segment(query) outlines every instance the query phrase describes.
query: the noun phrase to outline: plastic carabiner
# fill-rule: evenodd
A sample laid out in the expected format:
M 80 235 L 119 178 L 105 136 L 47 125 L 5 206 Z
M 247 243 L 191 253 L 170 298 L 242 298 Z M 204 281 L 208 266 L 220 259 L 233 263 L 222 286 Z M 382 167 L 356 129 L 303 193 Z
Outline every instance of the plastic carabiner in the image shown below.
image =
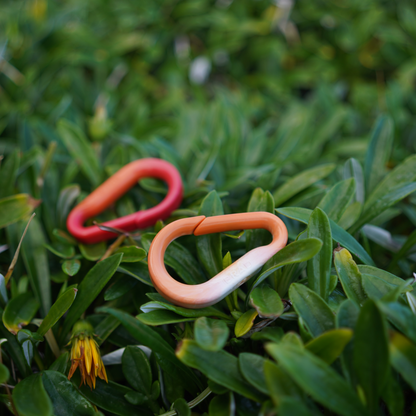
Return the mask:
M 277 216 L 266 212 L 251 212 L 245 213 L 224 215 L 211 217 L 200 216 L 177 220 L 164 227 L 155 237 L 150 247 L 148 255 L 148 264 L 150 276 L 154 286 L 160 294 L 173 304 L 187 308 L 201 308 L 215 304 L 237 288 L 245 282 L 276 253 L 286 245 L 288 237 L 286 226 Z M 270 244 L 256 248 L 247 253 L 207 282 L 196 285 L 187 285 L 174 280 L 167 271 L 164 264 L 164 254 L 170 242 L 179 237 L 185 235 L 193 234 L 197 236 L 227 231 L 266 228 L 274 237 Z
M 157 221 L 167 219 L 172 211 L 179 207 L 182 201 L 183 189 L 181 177 L 176 168 L 168 162 L 160 159 L 148 158 L 131 162 L 119 170 L 95 190 L 71 211 L 67 219 L 67 227 L 70 233 L 81 242 L 87 244 L 93 244 L 105 240 L 117 237 L 115 233 L 103 230 L 96 226 L 83 227 L 86 220 L 101 213 L 106 208 L 117 200 L 141 179 L 149 177 L 160 179 L 166 182 L 168 186 L 168 192 L 165 198 L 155 207 L 103 223 L 101 225 L 122 230 L 127 232 L 145 228 L 154 225 Z

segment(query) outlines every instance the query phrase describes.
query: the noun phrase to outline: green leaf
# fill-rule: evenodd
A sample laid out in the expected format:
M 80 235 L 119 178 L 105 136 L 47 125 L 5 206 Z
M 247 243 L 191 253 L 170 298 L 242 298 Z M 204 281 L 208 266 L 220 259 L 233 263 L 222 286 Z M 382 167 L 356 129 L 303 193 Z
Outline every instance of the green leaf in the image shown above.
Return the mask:
M 73 303 L 71 308 L 66 317 L 61 333 L 61 341 L 62 343 L 65 337 L 82 314 L 96 298 L 116 271 L 122 258 L 122 254 L 116 254 L 96 264 L 87 274 L 79 285 L 77 297 Z
M 28 228 L 27 233 L 22 243 L 22 254 L 25 266 L 29 276 L 32 289 L 41 306 L 41 315 L 45 316 L 50 309 L 51 301 L 51 288 L 49 268 L 49 264 L 46 250 L 44 246 L 45 242 L 45 237 L 39 221 L 35 217 Z
M 149 397 L 151 393 L 152 383 L 152 376 L 150 364 L 145 353 L 139 348 L 135 346 L 127 346 L 122 357 L 122 365 L 123 373 L 127 381 L 133 388 Z
M 173 312 L 168 310 L 161 309 L 157 309 L 149 312 L 137 315 L 137 319 L 146 325 L 155 326 L 192 321 L 196 319 L 194 318 L 184 317 Z
M 355 178 L 350 178 L 339 182 L 333 186 L 330 190 L 319 203 L 317 206 L 325 212 L 330 219 L 337 223 L 340 219 L 350 203 L 355 193 L 356 189 Z
M 75 256 L 75 251 L 74 246 L 59 242 L 55 242 L 52 244 L 44 244 L 45 248 L 47 249 L 52 253 L 57 256 L 64 259 L 69 259 Z
M 45 318 L 43 320 L 37 331 L 38 335 L 44 336 L 49 329 L 53 327 L 58 320 L 64 315 L 71 306 L 76 297 L 78 291 L 75 287 L 71 287 L 64 292 L 57 300 L 52 306 Z
M 365 292 L 370 299 L 377 300 L 381 299 L 387 295 L 392 294 L 398 290 L 397 297 L 400 293 L 404 293 L 409 290 L 409 287 L 401 287 L 406 283 L 403 279 L 400 286 L 393 284 L 386 281 L 375 276 L 362 273 L 362 285 Z M 390 301 L 396 300 L 395 298 Z
M 289 296 L 298 315 L 302 318 L 313 337 L 316 337 L 327 331 L 331 330 L 335 328 L 335 318 L 333 312 L 322 298 L 310 289 L 301 284 L 293 283 L 289 289 Z
M 262 286 L 260 287 L 256 287 L 250 294 L 250 304 L 258 313 L 259 317 L 264 318 L 276 318 L 280 316 L 284 311 L 284 307 L 280 297 L 278 293 L 274 290 L 267 286 Z
M 39 204 L 39 201 L 34 199 L 29 195 L 25 194 L 20 194 L 0 199 L 0 229 L 17 222 L 21 220 L 27 220 L 30 215 Z
M 24 326 L 28 325 L 34 316 L 39 308 L 39 302 L 35 299 L 34 299 L 30 293 L 24 293 L 17 296 L 9 301 L 6 307 L 2 316 L 3 322 L 5 326 L 10 332 L 14 334 L 18 333 L 20 329 Z
M 268 395 L 269 393 L 264 372 L 264 364 L 266 360 L 262 357 L 256 354 L 248 353 L 241 353 L 238 358 L 239 366 L 241 372 L 243 376 L 247 381 L 264 394 Z
M 374 190 L 369 196 L 365 204 L 364 209 L 366 211 L 370 209 L 375 203 L 390 193 L 392 189 L 396 189 L 401 187 L 407 183 L 412 182 L 416 180 L 416 155 L 410 156 L 397 166 L 376 186 Z
M 364 304 L 359 315 L 354 334 L 354 365 L 355 371 L 358 377 L 358 381 L 364 392 L 366 399 L 367 406 L 371 414 L 378 414 L 379 398 L 383 390 L 389 371 L 389 359 L 386 323 L 382 314 L 373 300 L 367 300 Z
M 369 265 L 374 266 L 374 262 L 362 246 L 346 231 L 339 226 L 331 220 L 330 221 L 332 237 L 333 239 L 359 258 L 362 262 Z M 310 216 L 312 212 L 311 210 L 305 208 L 288 207 L 284 208 L 275 209 L 278 213 L 287 217 L 294 219 L 303 223 L 308 224 Z
M 178 347 L 176 353 L 177 357 L 185 364 L 190 367 L 197 369 L 211 380 L 252 400 L 258 401 L 263 399 L 263 396 L 253 389 L 251 385 L 245 381 L 239 371 L 237 358 L 230 354 L 222 350 L 217 352 L 207 351 L 199 347 L 197 343 L 193 340 L 185 339 Z
M 20 149 L 16 149 L 11 153 L 10 153 L 4 163 L 2 163 L 0 171 L 0 197 L 1 199 L 5 197 L 10 196 L 13 192 L 14 187 L 17 173 L 19 167 L 20 159 L 19 155 Z
M 42 379 L 43 377 L 41 373 L 38 373 L 22 380 L 13 390 L 13 401 L 20 416 L 54 416 L 54 413 L 52 403 L 43 385 Z
M 79 248 L 82 255 L 85 259 L 92 261 L 97 261 L 102 258 L 105 253 L 107 248 L 105 242 L 99 242 L 101 243 L 93 244 L 89 245 L 79 244 Z
M 73 259 L 75 260 L 68 260 L 63 262 L 62 265 L 62 269 L 64 273 L 70 276 L 73 276 L 77 274 L 80 269 L 81 265 L 81 262 L 77 259 Z
M 198 309 L 190 309 L 177 306 L 167 303 L 165 299 L 159 294 L 154 293 L 150 293 L 146 295 L 155 301 L 146 303 L 141 306 L 141 310 L 146 313 L 158 309 L 166 309 L 174 312 L 178 314 L 185 317 L 196 318 L 204 316 L 212 316 L 230 320 L 232 318 L 228 315 L 222 312 L 216 308 L 211 306 Z
M 196 237 L 196 246 L 199 260 L 203 265 L 209 276 L 212 277 L 222 271 L 222 247 L 221 236 L 218 232 L 217 234 L 205 235 Z M 211 191 L 203 200 L 199 210 L 198 215 L 210 216 L 223 215 L 224 212 L 221 200 L 216 191 Z
M 109 301 L 119 298 L 129 292 L 135 287 L 139 284 L 139 280 L 134 278 L 130 276 L 122 276 L 106 290 L 104 296 L 104 300 Z M 124 253 L 123 256 L 124 259 Z
M 156 332 L 125 312 L 107 307 L 102 307 L 97 309 L 100 312 L 107 313 L 117 318 L 133 337 L 141 344 L 148 347 L 159 357 L 160 365 L 165 371 L 176 375 L 178 381 L 189 391 L 194 394 L 197 393 L 197 388 L 202 389 L 202 385 L 190 369 L 185 366 L 177 359 L 171 346 Z
M 48 370 L 53 371 L 59 372 L 65 375 L 67 371 L 68 364 L 70 360 L 70 355 L 68 351 L 58 357 L 50 366 Z
M 138 262 L 142 260 L 146 257 L 147 254 L 145 250 L 136 246 L 124 246 L 116 250 L 115 254 L 122 253 L 123 253 L 122 263 L 131 263 Z
M 96 415 L 95 409 L 85 398 L 80 395 L 73 385 L 64 374 L 56 371 L 46 371 L 42 373 L 42 379 L 44 387 L 52 403 L 54 416 L 92 416 Z
M 389 269 L 393 268 L 397 263 L 399 260 L 406 256 L 407 252 L 414 246 L 416 245 L 416 230 L 410 234 L 410 235 L 404 243 L 400 249 L 394 256 L 390 264 Z
M 191 416 L 191 411 L 189 406 L 185 399 L 181 398 L 178 399 L 173 402 L 173 407 L 175 411 L 176 411 L 178 416 Z
M 390 357 L 392 365 L 402 376 L 416 393 L 416 346 L 411 341 L 401 334 L 395 331 L 390 338 Z
M 298 240 L 288 245 L 279 251 L 273 258 L 274 266 L 259 275 L 253 283 L 251 289 L 252 290 L 265 280 L 270 275 L 285 265 L 303 262 L 311 258 L 318 253 L 322 246 L 322 242 L 318 239 L 314 238 L 306 238 L 302 240 Z
M 391 373 L 388 379 L 382 395 L 382 399 L 386 404 L 391 415 L 394 416 L 402 416 L 404 413 L 404 407 L 405 403 L 404 394 L 402 387 L 396 379 Z
M 57 125 L 57 132 L 71 155 L 77 162 L 85 176 L 87 177 L 94 188 L 98 186 L 101 182 L 102 176 L 97 157 L 90 144 L 87 140 L 84 134 L 78 126 L 68 120 L 60 119 Z
M 389 159 L 392 150 L 394 135 L 394 127 L 392 119 L 386 116 L 379 116 L 375 123 L 372 133 L 371 140 L 367 150 L 364 167 L 366 189 L 368 194 L 379 184 L 384 175 L 387 163 Z
M 147 263 L 141 262 L 135 263 L 128 263 L 118 267 L 117 271 L 131 276 L 145 284 L 153 287 L 150 277 L 148 269 Z
M 398 303 L 399 302 L 385 303 L 383 302 L 378 304 L 378 306 L 392 324 L 411 340 L 416 344 L 416 317 L 411 310 L 407 307 Z
M 319 238 L 323 243 L 322 247 L 319 253 L 310 259 L 307 264 L 307 271 L 309 288 L 318 294 L 326 301 L 328 301 L 330 290 L 330 281 L 332 258 L 332 235 L 329 220 L 325 212 L 318 207 L 312 213 L 309 219 L 308 228 L 308 238 Z
M 8 369 L 4 364 L 0 363 L 0 383 L 2 384 L 6 383 L 10 376 L 10 374 Z
M 78 371 L 76 372 L 71 380 L 73 384 L 79 392 L 83 396 L 90 402 L 94 404 L 98 407 L 116 415 L 123 416 L 130 416 L 138 414 L 145 416 L 153 416 L 152 412 L 144 407 L 134 406 L 127 401 L 124 396 L 133 391 L 127 387 L 111 381 L 107 382 L 97 378 L 95 390 L 85 385 L 80 386 L 81 379 Z
M 357 201 L 348 206 L 344 213 L 338 222 L 338 224 L 342 229 L 347 230 L 351 227 L 353 226 L 353 224 L 357 222 L 362 212 L 362 204 Z
M 344 178 L 354 178 L 356 185 L 355 198 L 356 202 L 361 203 L 359 204 L 364 204 L 365 198 L 365 188 L 363 170 L 359 161 L 355 158 L 351 158 L 347 160 L 344 166 Z
M 135 391 L 130 391 L 123 397 L 130 403 L 134 405 L 141 405 L 146 403 L 147 399 L 147 397 L 141 393 L 139 393 Z
M 71 209 L 79 196 L 81 192 L 81 187 L 77 184 L 73 184 L 65 187 L 61 189 L 58 199 L 57 204 L 56 211 L 58 219 L 58 228 L 65 228 L 65 223 Z
M 235 326 L 235 336 L 237 337 L 241 337 L 249 332 L 253 325 L 254 321 L 258 314 L 257 310 L 253 309 L 250 309 L 247 311 L 241 316 L 238 319 Z
M 400 286 L 404 281 L 404 280 L 382 269 L 370 266 L 364 265 L 358 265 L 358 268 L 361 274 L 371 275 L 376 277 L 379 279 L 383 280 L 386 284 L 390 284 L 392 286 Z M 404 288 L 405 293 L 406 292 L 413 290 L 411 286 Z
M 212 319 L 204 317 L 200 317 L 195 321 L 194 328 L 194 334 L 195 340 L 200 347 L 206 350 L 211 351 L 218 351 L 222 349 L 225 345 L 227 341 L 229 334 L 229 330 L 225 322 L 221 320 L 216 319 Z
M 416 182 L 412 182 L 410 183 L 406 183 L 401 186 L 390 188 L 390 192 L 384 195 L 377 200 L 370 206 L 368 208 L 364 207 L 364 210 L 358 222 L 351 228 L 351 234 L 357 231 L 363 226 L 395 204 L 416 190 Z
M 198 263 L 188 250 L 184 246 L 177 242 L 173 241 L 169 245 L 166 250 L 164 258 L 165 264 L 171 267 L 175 270 L 185 283 L 190 284 L 197 284 L 205 282 L 206 280 L 201 271 Z M 142 235 L 141 241 L 145 249 L 148 251 L 151 243 L 156 234 L 154 233 L 149 233 Z
M 333 164 L 326 164 L 324 165 L 318 166 L 304 171 L 288 180 L 275 191 L 273 195 L 274 197 L 276 206 L 279 207 L 286 201 L 301 191 L 307 188 L 311 185 L 320 180 L 326 177 L 337 167 Z
M 210 401 L 209 408 L 209 416 L 235 416 L 235 410 L 236 406 L 234 398 L 232 392 L 229 392 L 215 397 Z
M 265 360 L 263 369 L 267 387 L 270 395 L 275 405 L 279 406 L 286 397 L 292 397 L 298 401 L 302 401 L 303 397 L 302 391 L 300 389 L 294 382 L 290 376 L 290 375 L 285 372 L 282 367 L 277 365 L 273 362 L 269 360 Z M 274 343 L 269 345 L 275 345 Z
M 334 251 L 334 264 L 339 279 L 348 298 L 360 305 L 365 301 L 366 297 L 362 285 L 362 281 L 361 274 L 349 251 L 344 248 L 343 249 Z
M 307 343 L 305 346 L 306 349 L 327 363 L 332 364 L 341 354 L 346 346 L 352 338 L 353 332 L 351 329 L 343 328 L 341 329 L 336 329 L 328 331 Z
M 279 408 L 279 415 L 284 416 L 294 416 L 292 415 L 301 416 L 313 416 L 314 414 L 306 405 L 292 398 L 283 398 L 280 403 Z
M 333 369 L 326 363 L 315 356 L 307 350 L 287 345 L 277 344 L 267 344 L 266 349 L 270 355 L 274 358 L 285 371 L 289 373 L 295 382 L 308 394 L 319 403 L 325 407 L 343 416 L 359 415 L 364 416 L 367 414 L 358 397 L 347 382 Z

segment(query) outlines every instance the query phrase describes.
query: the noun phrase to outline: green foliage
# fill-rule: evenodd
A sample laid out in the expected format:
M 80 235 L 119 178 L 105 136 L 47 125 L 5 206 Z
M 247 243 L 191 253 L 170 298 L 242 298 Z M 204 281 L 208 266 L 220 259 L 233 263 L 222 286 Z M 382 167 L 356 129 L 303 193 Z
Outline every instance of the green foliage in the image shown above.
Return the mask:
M 17 415 L 191 415 L 313 415 L 334 413 L 344 415 L 410 414 L 416 389 L 416 300 L 412 275 L 416 270 L 416 208 L 415 79 L 416 6 L 410 1 L 272 2 L 267 0 L 89 1 L 18 0 L 3 2 L 0 15 L 0 389 L 0 406 Z M 258 211 L 272 212 L 286 223 L 289 243 L 224 300 L 199 310 L 175 306 L 154 291 L 148 270 L 147 254 L 157 231 L 178 218 Z M 182 204 L 166 221 L 124 236 L 119 246 L 107 241 L 90 246 L 78 243 L 65 228 L 70 210 L 123 165 L 146 156 L 166 159 L 177 167 L 185 184 Z M 168 246 L 164 261 L 174 279 L 190 285 L 202 284 L 248 251 L 272 241 L 265 229 L 182 237 Z M 94 389 L 81 384 L 79 369 L 69 381 L 71 329 L 80 318 L 92 325 L 110 381 L 98 379 Z M 99 223 L 155 206 L 167 194 L 165 185 L 147 177 L 104 212 L 88 221 Z M 36 214 L 19 246 L 28 217 Z

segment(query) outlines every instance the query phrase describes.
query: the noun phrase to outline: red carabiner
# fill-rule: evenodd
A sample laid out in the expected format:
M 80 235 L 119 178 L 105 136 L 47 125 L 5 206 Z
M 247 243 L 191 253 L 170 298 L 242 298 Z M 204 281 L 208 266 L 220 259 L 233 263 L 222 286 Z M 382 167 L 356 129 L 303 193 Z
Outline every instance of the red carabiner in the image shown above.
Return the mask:
M 102 223 L 103 226 L 120 229 L 127 232 L 152 226 L 159 220 L 167 219 L 172 211 L 179 207 L 182 200 L 183 192 L 182 180 L 178 171 L 172 164 L 160 159 L 146 158 L 129 163 L 118 171 L 95 190 L 71 211 L 67 219 L 67 227 L 70 233 L 81 242 L 85 244 L 91 244 L 117 237 L 117 234 L 103 230 L 96 226 L 83 227 L 84 223 L 87 219 L 97 215 L 118 199 L 132 187 L 142 178 L 150 177 L 160 179 L 166 182 L 168 186 L 168 193 L 161 203 L 156 206 L 144 211 L 140 211 L 117 219 Z

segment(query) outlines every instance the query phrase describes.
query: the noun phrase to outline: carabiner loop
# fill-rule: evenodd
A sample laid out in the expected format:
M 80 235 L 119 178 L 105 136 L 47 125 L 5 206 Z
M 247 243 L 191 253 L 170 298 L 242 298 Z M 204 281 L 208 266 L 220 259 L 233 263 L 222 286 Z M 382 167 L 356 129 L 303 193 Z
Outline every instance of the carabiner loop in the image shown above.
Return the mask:
M 103 230 L 96 226 L 83 227 L 84 223 L 87 219 L 97 215 L 123 195 L 141 179 L 149 177 L 160 179 L 168 183 L 168 192 L 165 198 L 155 207 L 100 224 L 112 228 L 117 228 L 127 232 L 145 228 L 154 225 L 157 221 L 167 219 L 172 211 L 179 207 L 182 200 L 183 190 L 182 181 L 179 173 L 173 165 L 161 159 L 147 158 L 129 163 L 114 174 L 88 196 L 71 211 L 67 219 L 67 227 L 70 233 L 81 242 L 85 244 L 91 244 L 117 237 L 117 234 Z
M 215 304 L 244 283 L 275 254 L 286 245 L 288 237 L 286 226 L 277 216 L 266 212 L 251 212 L 210 217 L 200 216 L 177 220 L 164 227 L 155 237 L 150 247 L 148 255 L 148 268 L 153 285 L 160 294 L 173 304 L 187 308 L 201 308 Z M 164 264 L 164 254 L 170 242 L 179 237 L 185 235 L 193 234 L 197 236 L 227 231 L 254 229 L 267 229 L 274 237 L 270 244 L 253 249 L 208 281 L 197 285 L 187 285 L 174 280 L 167 271 Z

